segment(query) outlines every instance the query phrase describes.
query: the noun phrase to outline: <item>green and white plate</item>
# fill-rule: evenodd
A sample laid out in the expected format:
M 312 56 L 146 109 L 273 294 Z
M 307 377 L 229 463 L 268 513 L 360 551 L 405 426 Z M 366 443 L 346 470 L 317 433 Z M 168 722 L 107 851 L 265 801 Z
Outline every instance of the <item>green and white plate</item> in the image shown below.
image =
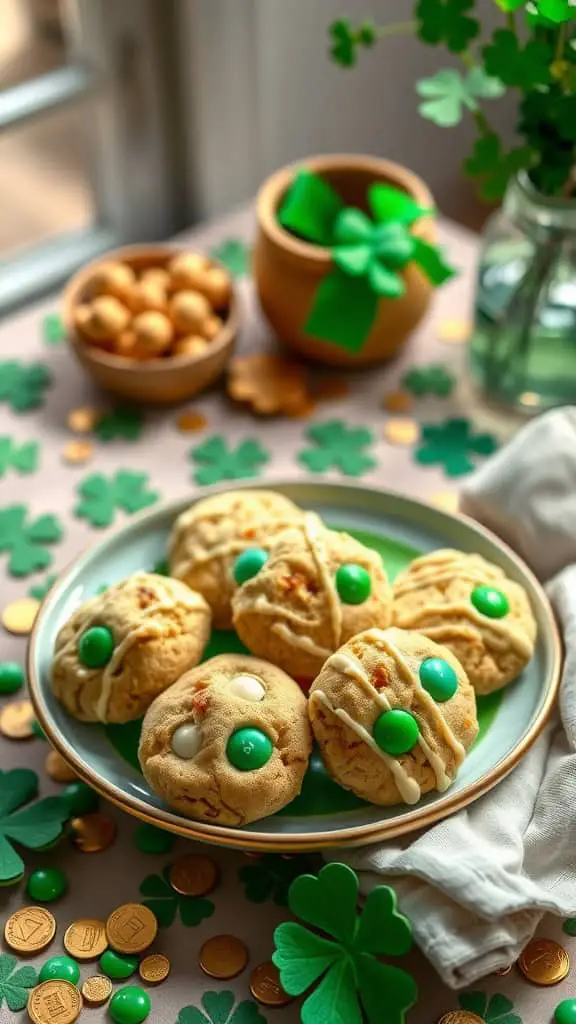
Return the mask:
M 453 786 L 445 794 L 429 794 L 415 807 L 382 808 L 362 802 L 330 780 L 317 753 L 313 755 L 300 797 L 278 814 L 238 829 L 194 822 L 170 810 L 150 789 L 139 771 L 136 755 L 140 723 L 111 726 L 83 724 L 70 717 L 53 696 L 50 684 L 51 659 L 57 631 L 78 605 L 105 584 L 111 584 L 141 569 L 151 570 L 165 559 L 167 540 L 174 519 L 193 499 L 186 499 L 141 515 L 95 544 L 62 574 L 45 600 L 32 633 L 29 649 L 29 678 L 36 714 L 49 739 L 81 777 L 122 809 L 146 821 L 194 839 L 250 850 L 291 852 L 368 843 L 420 829 L 466 806 L 493 787 L 517 764 L 541 731 L 552 709 L 559 683 L 561 648 L 553 614 L 542 588 L 521 560 L 489 532 L 473 522 L 395 494 L 345 485 L 303 482 L 271 484 L 251 485 L 272 487 L 305 508 L 317 511 L 330 526 L 347 530 L 364 543 L 380 552 L 391 578 L 419 554 L 446 546 L 479 553 L 500 566 L 527 589 L 538 623 L 538 642 L 533 660 L 519 678 L 502 692 L 479 700 L 480 733 Z M 204 656 L 244 649 L 234 633 L 216 632 Z M 204 490 L 196 500 L 216 490 Z

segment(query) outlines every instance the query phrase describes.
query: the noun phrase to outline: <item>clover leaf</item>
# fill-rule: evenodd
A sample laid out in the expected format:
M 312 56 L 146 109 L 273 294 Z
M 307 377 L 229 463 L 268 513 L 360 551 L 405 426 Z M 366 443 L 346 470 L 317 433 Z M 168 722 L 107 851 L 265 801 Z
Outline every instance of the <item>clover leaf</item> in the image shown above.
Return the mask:
M 304 867 L 309 867 L 309 860 L 305 857 L 294 857 L 286 858 L 276 854 L 265 854 L 255 863 L 247 864 L 240 868 L 238 876 L 243 885 L 246 898 L 255 903 L 262 903 L 270 899 L 278 906 L 286 906 L 288 902 L 288 891 L 290 885 L 298 875 L 303 873 Z
M 465 108 L 473 112 L 478 110 L 478 99 L 491 99 L 501 97 L 506 90 L 499 78 L 490 77 L 480 66 L 471 69 L 465 77 L 456 69 L 442 69 L 430 78 L 421 79 L 416 85 L 417 93 L 426 100 L 418 107 L 420 115 L 442 127 L 451 127 L 459 123 L 462 118 Z
M 0 361 L 0 402 L 7 401 L 14 412 L 24 412 L 43 405 L 45 399 L 44 392 L 52 383 L 52 377 L 47 367 L 42 363 L 35 363 L 25 364 L 16 360 Z
M 81 499 L 74 509 L 74 515 L 79 518 L 85 518 L 94 528 L 103 528 L 111 525 L 114 520 L 116 509 L 121 509 L 127 513 L 132 514 L 149 506 L 158 500 L 159 494 L 148 487 L 148 474 L 126 470 L 118 470 L 112 478 L 96 473 L 84 478 L 77 487 L 77 493 Z
M 343 67 L 353 67 L 357 62 L 357 51 L 359 47 L 369 48 L 374 45 L 376 38 L 376 30 L 373 22 L 369 20 L 365 21 L 355 29 L 347 18 L 336 19 L 329 27 L 330 47 L 330 55 L 333 61 Z
M 514 1005 L 504 994 L 496 993 L 489 998 L 486 994 L 480 991 L 472 991 L 460 995 L 458 1000 L 461 1008 L 475 1014 L 488 1024 L 522 1024 L 521 1018 L 515 1013 L 510 1012 L 514 1009 Z
M 480 193 L 482 197 L 490 201 L 498 200 L 504 195 L 509 179 L 520 170 L 530 167 L 534 160 L 533 150 L 528 146 L 517 147 L 506 153 L 502 149 L 499 137 L 491 133 L 477 139 L 471 156 L 465 161 L 464 166 L 466 173 L 480 179 Z
M 432 45 L 444 43 L 451 52 L 460 53 L 466 50 L 471 41 L 478 36 L 480 29 L 480 23 L 474 18 L 470 17 L 468 13 L 474 6 L 474 0 L 419 0 L 416 9 L 416 16 L 418 20 L 418 34 L 421 40 Z
M 289 995 L 301 995 L 317 982 L 317 986 L 306 999 L 301 1010 L 302 1024 L 361 1024 L 363 1012 L 369 1024 L 403 1024 L 406 1012 L 417 1000 L 417 987 L 413 978 L 400 968 L 382 963 L 376 957 L 404 955 L 412 946 L 412 936 L 409 921 L 397 912 L 395 894 L 387 886 L 379 886 L 370 893 L 359 916 L 357 910 L 359 888 L 356 874 L 346 864 L 327 864 L 317 876 L 303 875 L 294 881 L 289 892 L 289 906 L 296 917 L 324 933 L 320 935 L 297 922 L 284 922 L 274 932 L 275 949 L 273 961 L 279 970 L 282 985 Z
M 19 880 L 24 872 L 24 861 L 12 846 L 13 842 L 28 849 L 38 850 L 53 843 L 61 836 L 64 824 L 69 816 L 68 804 L 62 797 L 49 797 L 30 804 L 38 792 L 38 776 L 32 770 L 23 768 L 0 773 L 0 884 L 10 884 Z
M 35 440 L 19 444 L 11 437 L 3 434 L 0 438 L 0 478 L 10 469 L 22 475 L 31 473 L 37 470 L 39 454 L 39 444 Z
M 239 443 L 235 448 L 230 446 L 226 439 L 221 435 L 213 435 L 200 445 L 190 451 L 189 457 L 197 466 L 193 474 L 194 481 L 201 485 L 209 485 L 225 480 L 244 479 L 259 476 L 262 466 L 270 460 L 270 453 L 255 439 L 249 438 Z
M 537 5 L 538 13 L 543 17 L 556 24 L 560 24 L 570 21 L 574 16 L 574 7 L 569 0 L 537 0 Z
M 38 974 L 33 966 L 23 966 L 16 969 L 18 963 L 17 958 L 9 954 L 3 953 L 0 956 L 0 1009 L 5 1001 L 9 1010 L 16 1012 L 23 1010 L 27 1004 L 30 989 L 36 986 L 38 982 Z
M 162 875 L 149 875 L 142 881 L 139 890 L 141 896 L 145 897 L 141 902 L 155 914 L 160 927 L 168 927 L 173 924 L 178 912 L 183 925 L 187 927 L 194 927 L 200 924 L 204 919 L 212 916 L 215 908 L 213 902 L 205 898 L 179 894 L 170 884 L 170 864 L 163 869 Z
M 9 553 L 8 570 L 14 577 L 26 577 L 36 571 L 44 569 L 51 565 L 53 557 L 47 546 L 62 539 L 63 532 L 60 522 L 54 515 L 48 514 L 39 516 L 35 519 L 30 519 L 28 506 L 16 504 L 0 509 L 0 553 Z
M 235 994 L 229 990 L 223 991 L 208 991 L 203 994 L 201 1001 L 204 1012 L 193 1006 L 182 1007 L 178 1015 L 177 1024 L 266 1024 L 266 1020 L 261 1014 L 257 1005 L 250 1000 L 245 1000 L 235 1005 Z
M 498 29 L 493 34 L 491 43 L 483 47 L 484 66 L 487 74 L 498 78 L 506 85 L 518 88 L 525 92 L 551 83 L 550 64 L 553 58 L 553 51 L 549 44 L 540 39 L 531 39 L 524 47 L 514 32 L 509 29 Z

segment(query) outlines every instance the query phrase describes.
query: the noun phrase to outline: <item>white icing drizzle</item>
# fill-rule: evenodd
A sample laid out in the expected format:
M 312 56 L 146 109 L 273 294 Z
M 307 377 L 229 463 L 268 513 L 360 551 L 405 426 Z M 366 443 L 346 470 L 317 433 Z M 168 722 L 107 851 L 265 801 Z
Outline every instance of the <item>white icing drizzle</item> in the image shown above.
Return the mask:
M 186 542 L 186 531 L 188 524 L 181 527 L 175 538 L 172 548 L 174 554 L 181 543 L 186 547 L 180 559 L 173 567 L 174 574 L 179 578 L 185 578 L 188 573 L 197 566 L 205 564 L 215 559 L 226 559 L 238 555 L 250 547 L 262 545 L 262 538 L 257 536 L 252 544 L 248 538 L 233 537 L 229 541 L 212 544 L 200 545 Z M 274 536 L 282 531 L 295 525 L 295 519 L 272 517 L 256 521 L 254 528 L 261 534 L 264 521 Z M 247 522 L 245 529 L 252 529 Z
M 462 617 L 501 637 L 510 643 L 523 658 L 529 659 L 533 652 L 533 645 L 526 634 L 500 619 L 494 619 L 483 615 L 471 604 L 464 604 L 452 603 L 435 606 L 429 606 L 410 617 L 410 628 L 417 629 L 422 618 L 426 619 L 435 614 L 440 614 L 447 617 Z M 422 628 L 426 630 L 426 635 L 433 639 L 452 634 L 454 630 L 454 623 L 447 621 L 445 625 L 427 626 L 424 621 Z
M 367 744 L 386 764 L 394 779 L 400 795 L 406 804 L 413 805 L 417 803 L 421 795 L 421 790 L 418 782 L 407 773 L 397 759 L 389 755 L 380 748 L 367 730 L 350 716 L 344 709 L 333 707 L 324 692 L 316 689 L 310 697 L 311 701 L 317 699 L 334 715 L 341 720 Z
M 335 579 L 330 569 L 328 557 L 324 540 L 324 526 L 315 514 L 306 514 L 304 518 L 304 533 L 311 553 L 317 568 L 318 573 L 325 590 L 329 611 L 334 647 L 336 648 L 340 645 L 342 632 L 342 608 L 336 586 Z
M 295 633 L 285 622 L 275 622 L 271 627 L 271 631 L 274 632 L 286 642 L 307 652 L 325 659 L 329 657 L 332 652 L 328 649 L 322 647 L 316 644 L 309 636 Z

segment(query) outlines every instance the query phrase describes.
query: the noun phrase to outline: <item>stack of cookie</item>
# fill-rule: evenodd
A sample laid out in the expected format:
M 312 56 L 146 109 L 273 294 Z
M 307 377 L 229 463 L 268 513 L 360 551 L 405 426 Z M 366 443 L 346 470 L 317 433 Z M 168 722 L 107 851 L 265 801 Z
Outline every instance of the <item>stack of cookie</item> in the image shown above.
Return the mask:
M 169 546 L 170 579 L 142 572 L 89 600 L 76 611 L 57 637 L 53 673 L 54 691 L 72 715 L 86 721 L 121 722 L 145 716 L 140 739 L 140 765 L 150 786 L 172 807 L 194 819 L 239 827 L 280 810 L 299 794 L 315 738 L 333 780 L 363 799 L 379 805 L 415 804 L 429 791 L 443 792 L 451 785 L 478 732 L 476 696 L 501 688 L 517 676 L 533 655 L 536 627 L 524 589 L 480 556 L 450 550 L 433 552 L 415 560 L 391 587 L 380 556 L 347 534 L 329 529 L 316 514 L 301 510 L 284 496 L 270 491 L 247 490 L 220 494 L 198 502 L 176 520 Z M 212 629 L 234 629 L 250 654 L 225 654 L 199 664 Z

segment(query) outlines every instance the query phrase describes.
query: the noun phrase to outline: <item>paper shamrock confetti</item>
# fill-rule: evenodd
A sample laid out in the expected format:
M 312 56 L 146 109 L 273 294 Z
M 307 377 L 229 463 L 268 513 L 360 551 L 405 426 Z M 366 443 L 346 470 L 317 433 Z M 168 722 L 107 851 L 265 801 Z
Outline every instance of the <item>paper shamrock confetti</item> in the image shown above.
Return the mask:
M 217 260 L 224 265 L 232 277 L 242 277 L 249 273 L 251 249 L 241 238 L 228 238 L 209 251 L 210 258 Z
M 126 470 L 118 470 L 112 478 L 97 473 L 87 477 L 77 486 L 77 493 L 81 499 L 74 509 L 74 514 L 79 518 L 84 518 L 96 528 L 103 528 L 111 525 L 114 520 L 116 509 L 120 509 L 131 515 L 155 503 L 160 495 L 148 487 L 148 474 Z
M 240 868 L 238 876 L 244 887 L 246 898 L 255 903 L 262 903 L 270 899 L 278 906 L 288 906 L 288 888 L 297 876 L 310 869 L 310 860 L 305 857 L 292 857 L 288 859 L 276 854 L 265 854 L 255 863 L 247 864 Z
M 64 824 L 69 815 L 68 806 L 62 797 L 48 797 L 30 804 L 38 792 L 38 775 L 29 769 L 23 768 L 0 773 L 0 884 L 8 884 L 18 881 L 24 873 L 24 862 L 12 845 L 13 842 L 28 849 L 39 850 L 57 840 L 62 833 Z
M 479 108 L 478 99 L 494 99 L 503 95 L 505 88 L 499 79 L 488 76 L 481 67 L 474 67 L 464 76 L 457 69 L 442 69 L 433 76 L 419 80 L 416 85 L 417 93 L 425 100 L 418 108 L 420 115 L 441 127 L 453 127 L 462 120 L 465 109 L 475 113 Z
M 108 442 L 118 438 L 130 441 L 136 441 L 141 437 L 143 426 L 143 417 L 141 411 L 129 406 L 116 406 L 113 410 L 103 415 L 96 424 L 94 432 L 100 441 Z
M 34 967 L 28 965 L 19 967 L 17 957 L 2 952 L 0 956 L 0 1010 L 5 1003 L 9 1010 L 15 1013 L 21 1011 L 26 1007 L 30 990 L 38 984 L 38 974 Z
M 263 465 L 270 460 L 270 454 L 255 439 L 247 439 L 239 443 L 236 448 L 231 448 L 223 435 L 213 435 L 199 446 L 191 450 L 189 458 L 199 466 L 192 475 L 195 482 L 202 485 L 209 485 L 225 480 L 232 480 L 255 477 L 259 475 Z
M 466 173 L 480 180 L 480 193 L 485 200 L 492 201 L 500 199 L 503 195 L 511 177 L 523 169 L 529 167 L 533 157 L 532 150 L 527 146 L 518 147 L 507 152 L 502 151 L 500 138 L 495 134 L 487 134 L 477 139 L 470 157 L 465 161 L 464 166 Z
M 28 596 L 41 602 L 46 596 L 56 580 L 58 574 L 54 573 L 53 574 L 49 574 L 40 582 L 32 585 L 28 590 Z
M 236 1004 L 236 998 L 233 992 L 229 990 L 222 991 L 209 991 L 204 993 L 201 999 L 201 1004 L 204 1012 L 193 1006 L 182 1007 L 178 1015 L 177 1024 L 266 1024 L 266 1019 L 262 1015 L 257 1004 L 250 1000 L 245 1000 Z
M 11 436 L 3 435 L 0 439 L 0 478 L 10 469 L 21 474 L 30 474 L 38 468 L 39 444 L 35 440 L 18 444 Z
M 306 430 L 305 437 L 314 443 L 316 447 L 304 449 L 297 453 L 297 460 L 312 473 L 323 473 L 333 468 L 348 476 L 356 477 L 360 476 L 377 465 L 377 460 L 365 450 L 375 439 L 372 431 L 364 427 L 349 427 L 344 421 L 334 419 L 315 424 Z
M 475 468 L 474 455 L 488 456 L 497 450 L 498 445 L 494 436 L 489 433 L 474 433 L 470 420 L 463 418 L 450 418 L 441 423 L 422 425 L 422 444 L 415 452 L 414 456 L 417 462 L 424 466 L 441 465 L 449 477 L 456 477 L 470 472 Z
M 474 7 L 474 0 L 419 0 L 416 9 L 416 14 L 418 21 L 417 31 L 421 40 L 432 45 L 444 43 L 451 52 L 460 53 L 467 49 L 471 41 L 478 36 L 480 29 L 479 22 L 468 14 Z
M 14 360 L 0 361 L 0 402 L 4 401 L 8 403 L 15 412 L 23 412 L 41 406 L 44 401 L 44 392 L 52 382 L 51 376 L 46 366 L 41 363 L 33 363 L 27 364 Z
M 139 889 L 143 904 L 149 908 L 156 916 L 160 927 L 168 927 L 173 924 L 178 911 L 182 924 L 188 927 L 198 926 L 203 920 L 212 916 L 215 908 L 212 901 L 204 897 L 198 897 L 180 894 L 173 889 L 169 882 L 170 864 L 163 869 L 162 875 L 149 875 L 142 882 Z
M 523 47 L 515 33 L 509 29 L 499 29 L 493 34 L 491 43 L 483 47 L 484 66 L 487 74 L 498 78 L 506 85 L 528 91 L 537 87 L 547 85 L 551 82 L 550 65 L 553 55 L 552 47 L 540 39 L 532 39 Z
M 496 993 L 490 997 L 479 990 L 460 994 L 458 1000 L 461 1008 L 477 1015 L 488 1024 L 523 1024 L 520 1016 L 513 1012 L 514 1004 L 503 994 Z
M 34 519 L 29 520 L 29 511 L 26 505 L 12 505 L 0 509 L 0 553 L 9 553 L 8 570 L 13 576 L 24 577 L 51 565 L 53 558 L 47 546 L 60 540 L 64 534 L 57 516 L 48 514 L 42 515 Z
M 272 958 L 280 973 L 281 982 L 288 995 L 301 995 L 318 982 L 301 1007 L 301 1024 L 362 1024 L 362 1012 L 369 1024 L 403 1024 L 406 1012 L 417 1000 L 417 987 L 413 978 L 401 968 L 380 962 L 379 956 L 399 956 L 408 952 L 412 944 L 411 928 L 407 919 L 397 913 L 395 895 L 389 887 L 379 886 L 368 895 L 360 916 L 357 911 L 359 889 L 357 875 L 346 865 L 333 863 L 323 867 L 318 876 L 304 875 L 295 880 L 289 891 L 289 906 L 294 915 L 316 930 L 312 931 L 297 922 L 283 922 L 274 932 L 276 949 Z M 330 937 L 317 933 L 316 928 Z
M 49 313 L 44 318 L 42 322 L 42 332 L 44 344 L 50 347 L 58 345 L 64 340 L 65 336 L 64 326 L 60 315 L 56 313 Z
M 454 375 L 445 364 L 431 364 L 424 367 L 415 367 L 405 373 L 402 378 L 403 387 L 417 397 L 429 395 L 435 395 L 439 397 L 447 397 L 452 393 L 455 382 Z

